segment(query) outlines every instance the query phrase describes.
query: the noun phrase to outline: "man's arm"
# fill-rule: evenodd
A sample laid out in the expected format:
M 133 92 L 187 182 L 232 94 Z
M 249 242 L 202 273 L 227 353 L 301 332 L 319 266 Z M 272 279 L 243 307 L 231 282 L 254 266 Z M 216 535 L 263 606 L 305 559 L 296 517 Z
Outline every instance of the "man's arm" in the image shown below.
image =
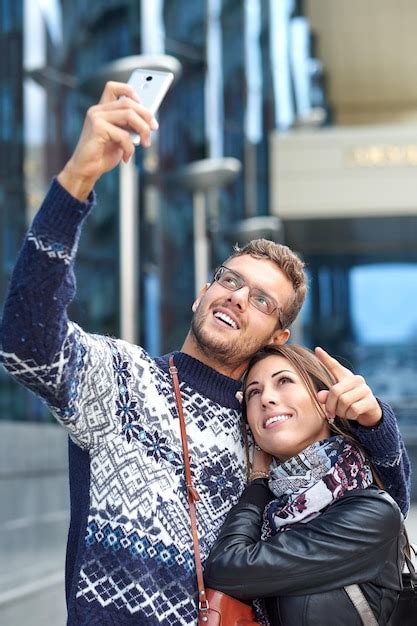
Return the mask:
M 122 159 L 127 160 L 134 150 L 128 130 L 130 126 L 140 133 L 142 143 L 148 144 L 152 116 L 132 99 L 118 100 L 119 95 L 130 95 L 131 89 L 127 84 L 109 83 L 106 87 L 100 104 L 89 110 L 80 139 L 74 154 L 59 176 L 53 183 L 26 237 L 13 272 L 0 329 L 0 359 L 11 374 L 20 382 L 43 398 L 55 414 L 70 430 L 79 443 L 88 446 L 90 442 L 85 420 L 81 426 L 80 393 L 94 395 L 94 387 L 99 388 L 100 372 L 106 371 L 111 381 L 112 373 L 110 350 L 105 341 L 86 334 L 68 320 L 67 308 L 75 293 L 74 260 L 82 225 L 94 202 L 92 187 L 101 175 L 116 165 Z M 109 384 L 105 402 L 100 398 L 103 416 L 112 402 L 112 386 Z M 95 380 L 86 382 L 83 378 L 87 370 L 98 374 Z
M 388 404 L 379 400 L 382 411 L 382 418 L 374 428 L 363 427 L 358 423 L 352 422 L 352 427 L 355 436 L 362 445 L 371 460 L 378 475 L 382 482 L 384 487 L 397 503 L 405 517 L 408 512 L 410 504 L 411 474 L 410 462 L 398 425 L 394 412 Z
M 5 303 L 0 332 L 1 359 L 6 368 L 23 384 L 54 406 L 59 401 L 57 396 L 64 370 L 71 361 L 74 333 L 67 316 L 67 307 L 75 293 L 74 260 L 82 223 L 93 205 L 93 196 L 88 202 L 80 203 L 68 193 L 54 180 L 39 211 L 32 224 L 21 248 L 12 276 L 8 294 Z

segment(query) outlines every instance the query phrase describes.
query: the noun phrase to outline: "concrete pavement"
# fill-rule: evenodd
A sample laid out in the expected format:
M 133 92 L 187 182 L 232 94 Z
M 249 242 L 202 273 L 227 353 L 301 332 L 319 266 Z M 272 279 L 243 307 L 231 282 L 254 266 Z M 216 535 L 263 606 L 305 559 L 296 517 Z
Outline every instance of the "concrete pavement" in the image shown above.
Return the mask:
M 16 590 L 14 596 L 10 595 L 9 600 L 0 604 L 0 624 L 3 626 L 43 626 L 47 625 L 54 626 L 65 626 L 66 622 L 66 613 L 63 568 L 62 570 L 35 582 L 31 586 L 27 585 L 26 586 Z

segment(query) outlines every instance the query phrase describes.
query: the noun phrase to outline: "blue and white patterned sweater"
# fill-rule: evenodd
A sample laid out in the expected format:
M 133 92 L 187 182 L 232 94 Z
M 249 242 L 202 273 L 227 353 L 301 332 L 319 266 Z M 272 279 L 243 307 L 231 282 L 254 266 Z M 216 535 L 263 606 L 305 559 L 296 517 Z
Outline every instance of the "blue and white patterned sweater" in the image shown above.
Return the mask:
M 66 309 L 75 292 L 73 265 L 81 226 L 94 201 L 79 203 L 54 180 L 25 240 L 14 271 L 0 330 L 0 357 L 5 366 L 16 379 L 43 398 L 70 435 L 71 526 L 69 533 L 66 573 L 69 625 L 153 625 L 174 626 L 196 624 L 196 585 L 188 509 L 184 483 L 180 431 L 166 357 L 153 359 L 141 348 L 119 340 L 89 334 L 68 320 Z M 181 352 L 174 357 L 178 367 L 187 425 L 194 480 L 202 499 L 197 508 L 203 561 L 230 507 L 236 502 L 245 484 L 245 465 L 238 403 L 235 396 L 239 383 L 220 374 Z M 409 465 L 392 411 L 383 403 L 384 417 L 380 426 L 372 431 L 358 427 L 356 432 L 377 466 L 387 487 L 405 512 L 409 503 Z

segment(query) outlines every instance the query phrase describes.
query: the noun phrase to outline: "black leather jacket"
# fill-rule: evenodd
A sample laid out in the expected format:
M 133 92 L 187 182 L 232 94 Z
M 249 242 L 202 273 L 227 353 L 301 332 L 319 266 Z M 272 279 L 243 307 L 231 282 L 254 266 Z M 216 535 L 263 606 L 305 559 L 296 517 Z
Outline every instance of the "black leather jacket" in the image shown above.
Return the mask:
M 375 487 L 351 492 L 333 503 L 320 516 L 305 524 L 298 524 L 288 531 L 281 532 L 264 541 L 259 540 L 263 510 L 271 495 L 266 481 L 257 481 L 248 486 L 240 500 L 231 510 L 205 565 L 205 581 L 207 585 L 243 600 L 249 600 L 261 597 L 267 598 L 267 610 L 273 626 L 361 626 L 361 620 L 343 587 L 358 582 L 380 625 L 387 624 L 401 585 L 402 553 L 402 516 L 398 507 L 389 495 Z

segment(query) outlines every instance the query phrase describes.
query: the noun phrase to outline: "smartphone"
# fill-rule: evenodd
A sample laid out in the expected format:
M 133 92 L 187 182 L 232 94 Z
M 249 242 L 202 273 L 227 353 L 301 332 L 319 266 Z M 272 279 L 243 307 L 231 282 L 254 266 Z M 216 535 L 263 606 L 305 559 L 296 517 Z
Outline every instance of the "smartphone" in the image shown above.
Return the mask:
M 135 69 L 128 80 L 128 84 L 132 86 L 137 95 L 140 99 L 140 103 L 155 115 L 174 78 L 173 73 L 165 71 L 160 71 L 144 69 Z M 132 141 L 135 145 L 139 145 L 140 139 L 138 134 L 131 132 Z

